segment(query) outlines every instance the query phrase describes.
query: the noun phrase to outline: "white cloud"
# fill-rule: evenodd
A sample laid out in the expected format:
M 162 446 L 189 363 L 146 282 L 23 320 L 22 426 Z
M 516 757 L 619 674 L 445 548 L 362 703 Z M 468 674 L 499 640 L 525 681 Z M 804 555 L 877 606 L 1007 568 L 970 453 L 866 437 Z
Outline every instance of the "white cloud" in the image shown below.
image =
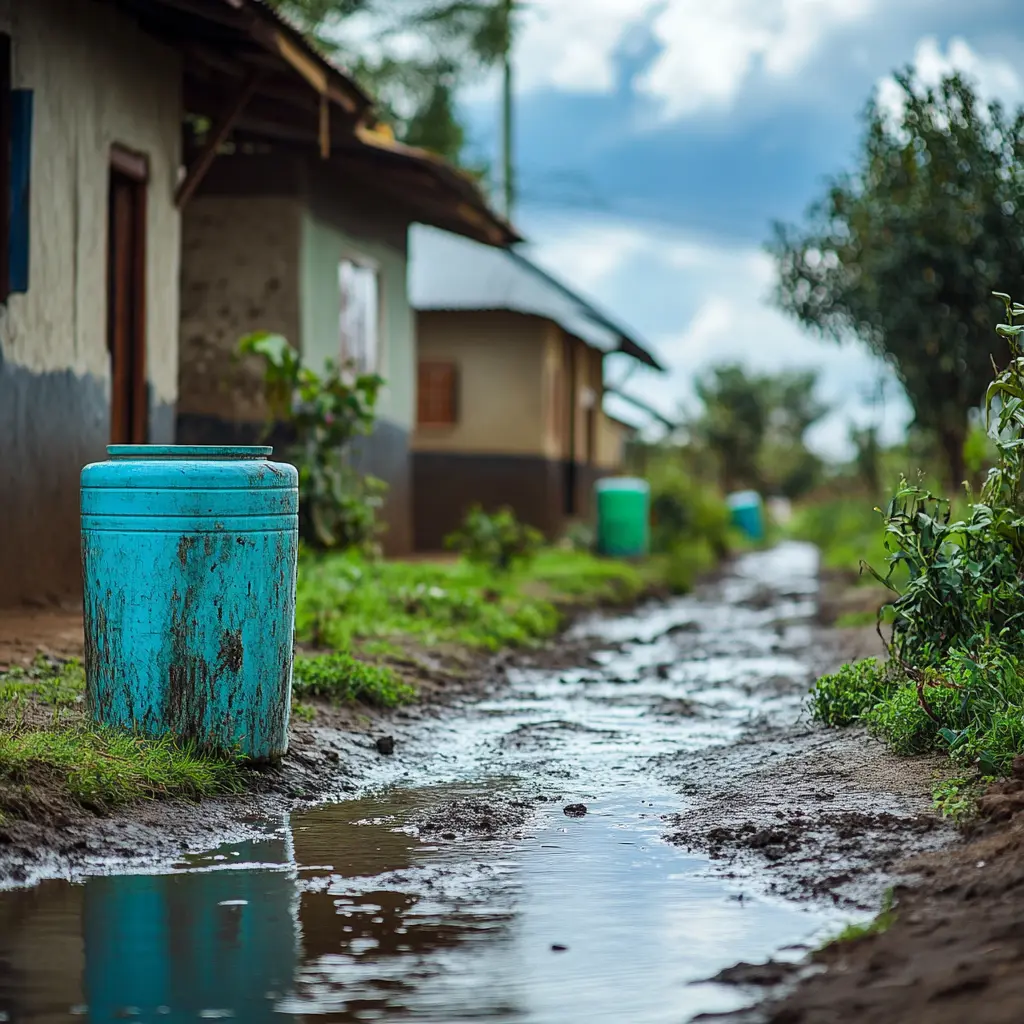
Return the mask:
M 519 87 L 525 91 L 546 87 L 581 93 L 608 93 L 614 86 L 614 57 L 620 45 L 628 39 L 630 29 L 643 21 L 656 6 L 657 0 L 540 0 L 525 8 L 516 47 L 516 69 Z
M 588 93 L 604 93 L 614 88 L 615 54 L 630 41 L 632 32 L 646 20 L 661 52 L 635 83 L 637 90 L 659 104 L 664 117 L 672 119 L 731 106 L 757 69 L 774 78 L 790 78 L 799 72 L 831 34 L 854 22 L 863 21 L 878 5 L 878 0 L 664 0 L 545 0 L 526 9 L 516 56 L 520 87 L 526 91 L 543 87 Z
M 1001 58 L 979 55 L 963 38 L 955 37 L 950 40 L 944 54 L 936 37 L 929 36 L 921 39 L 916 46 L 912 64 L 921 85 L 934 86 L 953 71 L 959 71 L 975 83 L 978 93 L 984 101 L 998 99 L 1013 106 L 1024 100 L 1024 81 L 1010 62 Z M 890 75 L 878 82 L 876 97 L 880 108 L 895 120 L 902 111 L 902 90 Z
M 670 417 L 683 405 L 694 408 L 694 378 L 714 365 L 735 360 L 760 373 L 805 368 L 819 371 L 819 393 L 835 410 L 808 438 L 816 449 L 828 457 L 849 456 L 848 425 L 869 423 L 877 416 L 869 401 L 881 375 L 891 380 L 891 373 L 856 343 L 842 346 L 817 339 L 767 303 L 776 272 L 771 258 L 754 246 L 733 246 L 691 236 L 617 222 L 547 218 L 529 226 L 534 241 L 533 258 L 645 337 L 667 368 L 665 376 L 638 371 L 627 387 Z M 900 436 L 910 414 L 903 396 L 888 402 L 883 431 L 890 440 Z M 648 299 L 651 294 L 661 296 L 655 310 Z

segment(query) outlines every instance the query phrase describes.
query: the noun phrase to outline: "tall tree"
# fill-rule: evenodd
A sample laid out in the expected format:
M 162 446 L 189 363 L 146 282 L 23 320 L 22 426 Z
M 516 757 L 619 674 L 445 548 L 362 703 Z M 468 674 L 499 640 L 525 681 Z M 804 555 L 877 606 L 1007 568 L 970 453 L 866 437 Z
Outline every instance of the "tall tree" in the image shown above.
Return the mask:
M 780 276 L 777 303 L 803 323 L 838 341 L 856 336 L 895 368 L 914 410 L 916 425 L 932 433 L 941 447 L 951 480 L 958 485 L 964 476 L 964 447 L 970 410 L 980 403 L 992 374 L 992 361 L 1005 359 L 1005 347 L 992 330 L 1001 305 L 991 297 L 994 290 L 1012 290 L 1024 273 L 1024 110 L 1009 116 L 998 103 L 982 104 L 971 87 L 959 74 L 946 77 L 935 87 L 924 87 L 909 70 L 896 76 L 902 102 L 896 115 L 872 102 L 865 112 L 866 129 L 857 168 L 831 181 L 825 196 L 810 209 L 806 227 L 776 226 L 769 248 L 777 258 Z
M 407 0 L 399 5 L 390 0 L 270 0 L 273 6 L 319 43 L 346 63 L 354 77 L 377 98 L 380 115 L 394 130 L 400 140 L 432 150 L 456 163 L 462 160 L 466 131 L 457 111 L 455 100 L 458 87 L 498 65 L 504 67 L 506 87 L 510 90 L 510 60 L 515 0 Z M 376 29 L 372 55 L 346 34 L 346 20 L 357 14 L 372 19 Z M 511 166 L 510 142 L 504 142 L 503 164 Z M 509 98 L 503 104 L 510 125 L 511 105 Z M 507 196 L 511 186 L 511 174 L 504 172 Z M 510 138 L 510 130 L 503 130 L 503 138 Z

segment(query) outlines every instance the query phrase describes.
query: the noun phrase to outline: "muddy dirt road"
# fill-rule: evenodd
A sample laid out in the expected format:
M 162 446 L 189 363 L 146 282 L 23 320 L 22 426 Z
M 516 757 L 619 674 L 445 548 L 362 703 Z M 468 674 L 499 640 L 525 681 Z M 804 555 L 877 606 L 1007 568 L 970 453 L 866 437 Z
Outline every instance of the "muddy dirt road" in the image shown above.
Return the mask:
M 738 961 L 793 960 L 850 919 L 867 917 L 900 872 L 903 857 L 940 848 L 954 836 L 928 813 L 929 766 L 896 761 L 859 737 L 826 735 L 802 720 L 801 705 L 812 678 L 839 658 L 834 636 L 817 627 L 817 556 L 810 546 L 791 544 L 745 557 L 690 597 L 581 623 L 564 640 L 561 653 L 496 667 L 490 691 L 393 724 L 394 754 L 368 756 L 361 738 L 345 741 L 364 753 L 346 799 L 274 815 L 263 809 L 229 831 L 241 840 L 169 859 L 157 851 L 38 861 L 20 878 L 37 882 L 0 893 L 0 1021 L 178 1020 L 489 1021 L 529 1024 L 684 1022 L 700 1014 L 727 1012 L 756 1001 L 757 988 L 709 980 Z

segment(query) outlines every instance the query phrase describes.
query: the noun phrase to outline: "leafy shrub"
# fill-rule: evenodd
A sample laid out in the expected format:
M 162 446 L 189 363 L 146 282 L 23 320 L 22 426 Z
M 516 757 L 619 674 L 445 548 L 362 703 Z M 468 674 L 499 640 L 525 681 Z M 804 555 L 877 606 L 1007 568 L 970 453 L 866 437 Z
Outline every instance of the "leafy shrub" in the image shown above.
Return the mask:
M 944 686 L 923 686 L 920 690 L 915 684 L 899 686 L 892 694 L 863 713 L 861 719 L 871 733 L 884 741 L 896 754 L 909 755 L 924 753 L 940 745 L 939 725 L 930 715 L 924 703 L 944 722 L 954 717 L 960 699 L 955 690 Z
M 470 563 L 489 567 L 498 572 L 509 572 L 514 566 L 527 564 L 535 558 L 543 542 L 543 535 L 532 526 L 519 522 L 511 508 L 503 508 L 492 514 L 485 513 L 479 505 L 474 505 L 467 514 L 461 527 L 446 538 L 445 545 L 463 555 Z
M 989 386 L 985 404 L 987 435 L 998 455 L 976 499 L 971 493 L 964 513 L 954 518 L 950 501 L 904 480 L 883 514 L 888 573 L 868 570 L 893 591 L 889 678 L 895 687 L 880 695 L 870 682 L 874 676 L 855 665 L 820 682 L 811 703 L 816 716 L 835 725 L 858 719 L 900 754 L 913 754 L 936 748 L 946 750 L 956 762 L 973 766 L 986 776 L 1009 773 L 1015 757 L 1024 752 L 1024 576 L 1020 568 L 1024 561 L 1024 352 L 1019 343 L 1024 327 L 1013 322 L 1024 314 L 1024 308 L 1003 295 L 1009 322 L 996 329 L 1009 343 L 1012 357 Z
M 896 685 L 887 679 L 884 666 L 874 657 L 843 666 L 837 672 L 821 677 L 813 687 L 809 701 L 809 708 L 815 719 L 830 727 L 842 727 L 855 723 L 866 713 L 891 694 Z
M 721 558 L 727 553 L 730 518 L 728 507 L 716 490 L 700 483 L 686 471 L 681 459 L 666 452 L 652 462 L 648 474 L 651 491 L 651 511 L 652 525 L 651 544 L 653 552 L 670 553 L 682 545 L 699 540 L 704 542 L 714 558 Z
M 294 437 L 288 456 L 299 472 L 300 534 L 308 545 L 323 548 L 358 548 L 368 553 L 376 553 L 382 526 L 376 517 L 387 488 L 383 481 L 357 473 L 347 461 L 353 438 L 372 432 L 376 402 L 383 380 L 377 375 L 356 373 L 329 360 L 322 375 L 302 365 L 299 353 L 280 335 L 258 332 L 240 339 L 238 353 L 263 358 L 268 416 L 267 433 L 279 423 Z
M 569 525 L 560 545 L 579 552 L 588 552 L 593 550 L 595 546 L 595 534 L 593 528 L 588 524 L 577 520 Z

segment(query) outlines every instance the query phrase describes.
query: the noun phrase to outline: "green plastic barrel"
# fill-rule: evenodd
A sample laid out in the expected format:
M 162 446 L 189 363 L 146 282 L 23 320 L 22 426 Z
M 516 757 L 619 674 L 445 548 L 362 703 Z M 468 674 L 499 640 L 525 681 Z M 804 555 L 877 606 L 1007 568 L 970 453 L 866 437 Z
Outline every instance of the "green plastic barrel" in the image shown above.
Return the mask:
M 637 558 L 647 554 L 649 546 L 649 525 L 650 489 L 646 481 L 638 478 L 604 478 L 596 483 L 596 530 L 597 550 L 603 555 L 622 558 Z

